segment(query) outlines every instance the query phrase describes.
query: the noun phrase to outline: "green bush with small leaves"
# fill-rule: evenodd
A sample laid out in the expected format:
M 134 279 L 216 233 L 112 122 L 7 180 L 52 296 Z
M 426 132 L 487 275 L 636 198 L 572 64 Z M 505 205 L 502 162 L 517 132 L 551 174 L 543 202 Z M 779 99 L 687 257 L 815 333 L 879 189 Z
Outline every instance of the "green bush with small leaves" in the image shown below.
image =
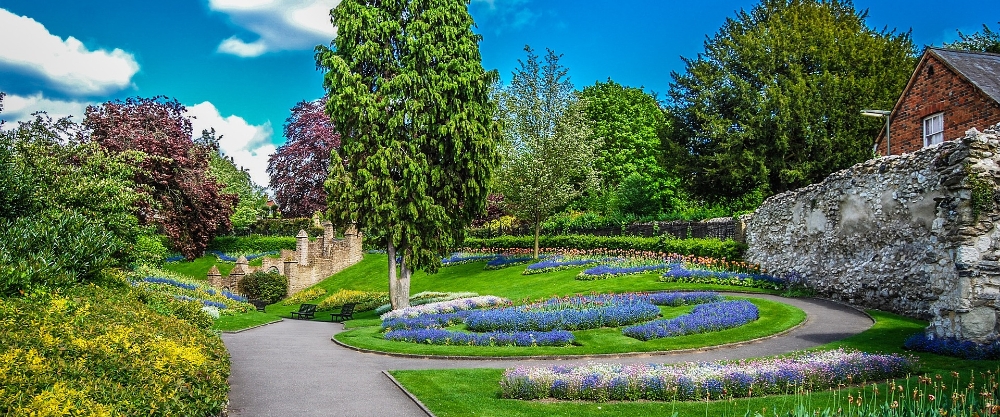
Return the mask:
M 289 288 L 289 281 L 287 277 L 276 272 L 272 272 L 256 271 L 245 276 L 237 283 L 239 291 L 247 297 L 251 299 L 263 300 L 270 304 L 275 303 L 286 296 Z
M 561 235 L 557 236 L 540 236 L 539 247 L 548 248 L 581 249 L 616 249 L 648 251 L 737 260 L 742 259 L 747 245 L 731 240 L 725 240 L 710 238 L 675 239 L 663 237 L 609 236 L 573 235 Z M 494 238 L 484 239 L 470 237 L 465 239 L 465 245 L 470 248 L 491 248 L 500 249 L 523 248 L 533 248 L 534 241 L 532 236 L 502 236 Z

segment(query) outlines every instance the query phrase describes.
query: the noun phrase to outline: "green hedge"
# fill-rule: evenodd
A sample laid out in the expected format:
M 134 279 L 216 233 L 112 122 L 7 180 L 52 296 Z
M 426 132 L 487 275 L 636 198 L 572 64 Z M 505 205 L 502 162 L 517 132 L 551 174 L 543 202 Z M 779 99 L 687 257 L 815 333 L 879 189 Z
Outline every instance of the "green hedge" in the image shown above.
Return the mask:
M 731 240 L 722 240 L 713 238 L 699 239 L 671 239 L 660 237 L 567 235 L 558 236 L 541 236 L 539 244 L 544 248 L 595 249 L 620 249 L 629 250 L 652 251 L 735 260 L 742 259 L 747 245 Z M 533 248 L 535 239 L 531 236 L 503 236 L 485 239 L 470 237 L 465 240 L 465 245 L 470 248 L 496 248 L 500 249 L 521 248 Z
M 0 415 L 93 415 L 196 416 L 219 415 L 225 407 L 228 390 L 227 380 L 230 370 L 227 351 L 219 337 L 179 319 L 158 314 L 139 301 L 129 288 L 105 289 L 93 286 L 71 289 L 63 294 L 36 293 L 28 297 L 0 299 Z
M 260 253 L 274 251 L 279 251 L 283 249 L 295 250 L 296 246 L 296 237 L 289 237 L 261 236 L 253 235 L 244 237 L 224 236 L 216 237 L 209 245 L 208 250 L 217 250 L 228 254 L 239 253 Z

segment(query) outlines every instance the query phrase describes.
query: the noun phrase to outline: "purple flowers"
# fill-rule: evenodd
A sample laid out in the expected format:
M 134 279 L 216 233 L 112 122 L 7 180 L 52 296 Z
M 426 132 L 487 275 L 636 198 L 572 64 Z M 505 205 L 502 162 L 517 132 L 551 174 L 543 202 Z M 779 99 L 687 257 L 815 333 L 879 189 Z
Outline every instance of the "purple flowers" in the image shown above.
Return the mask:
M 570 344 L 575 340 L 571 332 L 559 330 L 548 332 L 505 332 L 471 333 L 452 331 L 441 329 L 428 328 L 430 329 L 396 330 L 388 332 L 383 336 L 388 340 L 440 345 L 505 346 L 564 346 Z
M 555 271 L 593 264 L 601 262 L 600 260 L 587 258 L 570 258 L 562 256 L 554 256 L 528 266 L 523 273 L 525 275 L 535 274 Z
M 709 270 L 693 269 L 688 269 L 679 264 L 674 264 L 668 271 L 664 273 L 660 279 L 661 282 L 675 282 L 702 283 L 748 287 L 779 290 L 786 287 L 786 283 L 782 279 L 763 274 L 751 274 Z
M 648 273 L 668 269 L 671 265 L 663 263 L 658 264 L 636 265 L 624 265 L 604 264 L 589 268 L 581 272 L 577 277 L 578 280 L 590 280 L 605 279 L 616 276 Z
M 441 260 L 443 266 L 450 266 L 486 260 L 494 260 L 499 255 L 491 254 L 477 254 L 461 252 L 456 252 Z
M 616 327 L 655 319 L 659 314 L 659 309 L 645 298 L 631 293 L 630 295 L 607 295 L 581 296 L 565 298 L 553 298 L 544 302 L 523 306 L 479 311 L 471 313 L 465 321 L 470 330 L 482 332 L 493 331 L 532 331 L 579 330 L 606 327 Z
M 219 260 L 227 262 L 236 262 L 239 256 L 234 256 L 215 250 L 206 251 L 206 252 L 215 255 Z M 280 253 L 277 251 L 271 251 L 267 252 L 245 255 L 245 258 L 249 261 L 261 257 L 269 255 L 274 255 Z
M 930 338 L 922 333 L 918 333 L 911 336 L 904 341 L 904 347 L 909 350 L 929 352 L 941 355 L 951 356 L 971 360 L 993 360 L 1000 359 L 1000 341 L 995 341 L 985 344 L 980 344 L 975 342 L 959 340 L 954 338 Z
M 623 334 L 640 340 L 647 341 L 652 339 L 716 331 L 742 326 L 759 318 L 758 308 L 747 300 L 736 300 L 709 303 L 696 306 L 690 314 L 671 319 L 658 320 L 624 328 Z
M 173 279 L 161 277 L 148 276 L 143 279 L 143 281 L 149 283 L 169 285 L 172 286 L 189 290 L 196 290 L 198 287 L 198 285 L 178 281 Z
M 549 398 L 565 400 L 615 401 L 654 400 L 703 400 L 707 398 L 746 397 L 788 393 L 800 388 L 814 390 L 834 388 L 840 384 L 869 382 L 904 376 L 918 370 L 916 358 L 897 355 L 872 354 L 856 351 L 834 350 L 823 352 L 813 352 L 778 358 L 748 360 L 733 362 L 662 364 L 591 364 L 579 366 L 521 367 L 506 370 L 500 384 L 502 397 L 527 400 Z

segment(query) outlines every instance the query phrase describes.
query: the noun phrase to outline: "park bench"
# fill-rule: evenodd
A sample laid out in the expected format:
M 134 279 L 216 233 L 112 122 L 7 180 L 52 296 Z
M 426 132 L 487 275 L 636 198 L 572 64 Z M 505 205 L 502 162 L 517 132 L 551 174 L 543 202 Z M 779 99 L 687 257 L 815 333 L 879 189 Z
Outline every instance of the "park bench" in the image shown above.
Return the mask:
M 353 312 L 357 303 L 345 303 L 341 308 L 340 312 L 336 313 L 331 313 L 331 321 L 341 322 L 342 321 L 348 320 L 353 318 Z
M 301 319 L 313 319 L 316 311 L 317 306 L 314 304 L 301 304 L 298 311 L 294 311 L 290 313 L 292 318 Z
M 264 312 L 265 308 L 268 303 L 266 301 L 262 300 L 254 299 L 249 299 L 251 300 L 247 300 L 258 310 L 256 311 Z

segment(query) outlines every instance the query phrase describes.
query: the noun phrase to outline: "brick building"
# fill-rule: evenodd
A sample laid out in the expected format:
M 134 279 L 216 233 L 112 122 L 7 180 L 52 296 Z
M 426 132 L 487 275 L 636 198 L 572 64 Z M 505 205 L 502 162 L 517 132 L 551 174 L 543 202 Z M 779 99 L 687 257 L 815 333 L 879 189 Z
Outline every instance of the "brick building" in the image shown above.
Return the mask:
M 912 152 L 933 144 L 962 137 L 966 131 L 974 127 L 981 131 L 1000 122 L 1000 54 L 994 54 L 927 47 L 901 96 L 891 111 L 888 144 L 884 128 L 876 140 L 876 151 L 885 156 L 887 148 L 895 155 L 906 152 Z

